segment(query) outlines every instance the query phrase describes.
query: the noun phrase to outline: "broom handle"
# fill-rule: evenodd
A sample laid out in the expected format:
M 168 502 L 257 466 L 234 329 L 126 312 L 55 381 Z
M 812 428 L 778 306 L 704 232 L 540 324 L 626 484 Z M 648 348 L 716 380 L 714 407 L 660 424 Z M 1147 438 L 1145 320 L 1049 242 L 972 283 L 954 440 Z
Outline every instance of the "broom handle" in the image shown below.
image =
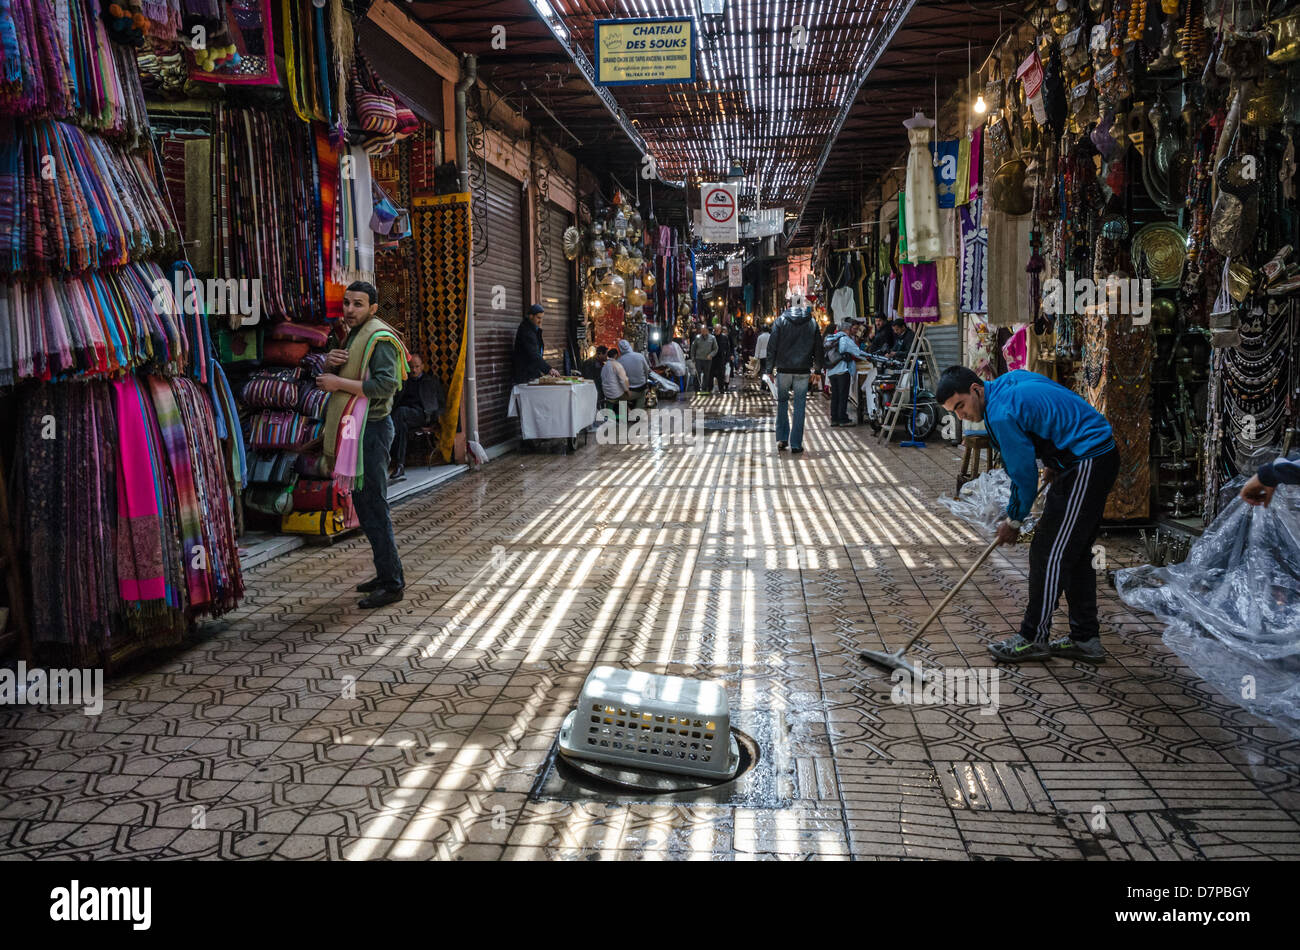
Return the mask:
M 984 562 L 998 545 L 998 540 L 995 538 L 933 611 L 907 643 L 896 652 L 896 656 L 905 653 L 944 609 L 953 598 L 969 580 L 974 573 Z
M 994 539 L 954 587 L 933 611 L 907 643 L 894 654 L 899 657 L 908 650 L 967 582 L 998 545 L 998 540 L 995 534 Z M 1031 508 L 1042 492 L 1045 486 L 1040 484 L 1031 503 Z

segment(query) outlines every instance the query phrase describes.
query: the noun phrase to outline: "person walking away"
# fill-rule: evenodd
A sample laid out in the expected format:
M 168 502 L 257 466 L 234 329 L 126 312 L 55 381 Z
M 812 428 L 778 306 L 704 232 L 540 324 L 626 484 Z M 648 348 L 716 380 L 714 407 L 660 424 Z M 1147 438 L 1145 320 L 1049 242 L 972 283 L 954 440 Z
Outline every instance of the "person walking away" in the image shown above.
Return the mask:
M 418 353 L 411 353 L 409 359 L 410 373 L 395 398 L 392 416 L 394 427 L 393 459 L 396 466 L 390 480 L 395 482 L 405 478 L 405 463 L 410 432 L 420 429 L 433 423 L 442 412 L 445 404 L 445 392 L 439 380 L 431 374 L 425 373 L 422 358 Z
M 777 399 L 776 437 L 779 452 L 789 448 L 792 454 L 802 453 L 806 403 L 811 372 L 819 358 L 819 330 L 809 307 L 786 310 L 777 320 L 768 342 L 768 351 L 776 373 Z M 793 400 L 793 420 L 790 415 L 789 406 Z
M 1109 422 L 1079 395 L 1040 374 L 1018 369 L 985 383 L 966 366 L 952 366 L 941 375 L 936 392 L 937 401 L 966 422 L 983 423 L 994 445 L 1000 452 L 1012 483 L 1010 499 L 996 534 L 999 545 L 1014 543 L 1032 506 L 1039 483 L 1036 457 L 1044 462 L 1043 476 L 1048 485 L 1043 512 L 1035 530 L 1029 553 L 1030 568 L 1028 601 L 1019 633 L 988 648 L 997 661 L 1017 663 L 1056 656 L 1098 664 L 1105 662 L 1097 613 L 1096 574 L 1092 564 L 1092 549 L 1109 494 L 1119 473 L 1119 454 Z M 1068 601 L 1070 636 L 1050 640 L 1051 619 L 1062 591 Z
M 650 382 L 651 367 L 643 354 L 634 351 L 629 340 L 618 340 L 618 361 L 625 371 L 629 395 L 628 400 L 630 408 L 637 409 L 645 408 L 647 388 Z
M 326 453 L 337 465 L 338 447 L 351 438 L 361 438 L 360 465 L 356 473 L 361 485 L 351 495 L 358 521 L 372 548 L 376 577 L 356 586 L 365 596 L 357 606 L 367 610 L 400 601 L 403 597 L 404 575 L 394 536 L 387 499 L 389 453 L 395 435 L 391 414 L 394 397 L 408 370 L 406 350 L 395 331 L 376 316 L 378 308 L 378 290 L 369 282 L 355 281 L 345 289 L 342 321 L 349 330 L 343 349 L 330 350 L 325 361 L 327 368 L 340 368 L 338 373 L 323 373 L 317 377 L 316 387 L 335 394 L 328 402 L 324 440 Z M 354 433 L 353 416 L 345 415 L 351 402 L 350 396 L 366 400 L 365 416 L 360 433 Z
M 533 304 L 517 329 L 512 358 L 512 385 L 530 382 L 541 376 L 560 377 L 559 371 L 550 367 L 543 358 L 543 344 L 541 327 L 545 308 L 539 305 Z
M 1278 458 L 1271 462 L 1264 463 L 1243 487 L 1240 496 L 1247 504 L 1269 506 L 1277 484 L 1289 484 L 1300 485 L 1300 458 L 1294 459 Z
M 607 359 L 601 371 L 601 389 L 607 406 L 614 402 L 616 414 L 621 417 L 625 416 L 629 391 L 627 374 L 618 359 L 619 354 L 617 349 L 611 347 L 607 351 Z
M 755 348 L 754 352 L 755 358 L 759 360 L 759 370 L 762 375 L 768 373 L 767 356 L 770 337 L 770 329 L 766 324 L 762 332 L 758 336 L 755 343 Z
M 850 372 L 854 360 L 865 356 L 848 332 L 852 324 L 850 319 L 841 322 L 841 329 L 826 336 L 823 342 L 824 360 L 826 375 L 831 387 L 830 419 L 832 428 L 852 425 L 848 415 L 849 392 L 854 373 Z
M 713 383 L 717 384 L 718 391 L 724 393 L 728 392 L 728 385 L 727 368 L 733 356 L 733 344 L 725 326 L 722 326 L 716 336 L 716 351 L 712 361 L 710 389 L 713 389 Z
M 701 328 L 700 333 L 692 343 L 690 349 L 690 355 L 696 369 L 696 380 L 697 392 L 704 394 L 709 394 L 705 387 L 711 385 L 711 369 L 712 361 L 717 352 L 717 342 L 707 328 Z

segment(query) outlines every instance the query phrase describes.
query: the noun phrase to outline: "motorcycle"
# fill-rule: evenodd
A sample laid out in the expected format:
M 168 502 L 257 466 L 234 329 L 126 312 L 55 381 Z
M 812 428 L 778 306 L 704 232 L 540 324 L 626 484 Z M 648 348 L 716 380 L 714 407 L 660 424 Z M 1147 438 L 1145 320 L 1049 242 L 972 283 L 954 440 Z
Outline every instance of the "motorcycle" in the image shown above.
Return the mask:
M 896 430 L 912 433 L 915 439 L 924 440 L 934 430 L 941 412 L 934 393 L 922 387 L 916 388 L 915 402 L 910 380 L 903 377 L 905 365 L 902 361 L 875 354 L 867 354 L 867 359 L 874 365 L 874 373 L 864 374 L 862 397 L 859 401 L 859 418 L 868 422 L 876 434 L 880 432 L 890 410 L 896 402 L 900 404 Z M 924 361 L 918 360 L 918 378 L 925 372 Z

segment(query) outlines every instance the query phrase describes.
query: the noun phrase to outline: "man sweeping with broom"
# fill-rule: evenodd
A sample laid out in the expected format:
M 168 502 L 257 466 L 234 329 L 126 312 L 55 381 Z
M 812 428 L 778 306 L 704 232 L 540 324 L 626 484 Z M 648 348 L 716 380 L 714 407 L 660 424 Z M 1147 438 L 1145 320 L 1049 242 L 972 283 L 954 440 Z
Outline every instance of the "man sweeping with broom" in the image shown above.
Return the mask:
M 372 548 L 376 577 L 357 586 L 357 590 L 367 595 L 357 605 L 366 610 L 403 600 L 404 576 L 391 523 L 387 495 L 389 456 L 395 429 L 390 416 L 395 395 L 408 373 L 406 350 L 396 332 L 376 316 L 378 308 L 377 289 L 369 282 L 355 281 L 346 288 L 343 304 L 343 322 L 349 330 L 344 349 L 331 350 L 325 359 L 328 367 L 342 367 L 338 374 L 324 373 L 317 378 L 317 387 L 334 394 L 328 402 L 324 435 L 324 454 L 332 466 L 334 482 L 341 489 L 352 489 L 352 499 L 358 520 Z
M 1119 455 L 1110 424 L 1080 396 L 1040 374 L 1018 369 L 986 383 L 965 366 L 952 366 L 943 373 L 936 389 L 937 400 L 961 419 L 974 423 L 984 422 L 991 439 L 1000 452 L 1012 484 L 1010 500 L 996 536 L 1000 544 L 1014 543 L 1036 497 L 1039 479 L 1036 458 L 1044 461 L 1044 477 L 1049 486 L 1030 549 L 1029 600 L 1019 633 L 988 648 L 997 661 L 1014 663 L 1060 657 L 1101 664 L 1106 656 L 1100 642 L 1096 597 L 1096 577 L 1090 557 L 1108 496 L 1118 474 Z M 1051 618 L 1063 590 L 1069 606 L 1070 635 L 1050 641 Z

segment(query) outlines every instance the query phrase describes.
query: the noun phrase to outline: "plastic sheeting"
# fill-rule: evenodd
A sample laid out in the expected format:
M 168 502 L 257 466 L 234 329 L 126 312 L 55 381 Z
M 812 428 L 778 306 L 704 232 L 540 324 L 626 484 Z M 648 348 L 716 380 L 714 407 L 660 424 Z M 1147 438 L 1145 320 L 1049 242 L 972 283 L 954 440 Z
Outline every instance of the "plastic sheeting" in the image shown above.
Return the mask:
M 1011 481 L 1006 469 L 994 469 L 963 485 L 956 499 L 940 495 L 938 501 L 955 515 L 974 527 L 991 540 L 999 523 L 1004 519 L 1006 507 L 1010 499 Z M 1036 501 L 1032 512 L 1022 525 L 1022 535 L 1032 531 L 1041 510 L 1041 503 Z
M 1249 506 L 1238 497 L 1226 504 L 1217 519 L 1193 545 L 1185 562 L 1165 567 L 1144 566 L 1117 571 L 1116 584 L 1121 599 L 1129 606 L 1149 611 L 1168 624 L 1163 640 L 1198 675 L 1232 701 L 1294 735 L 1300 735 L 1300 489 L 1280 485 L 1269 508 Z

